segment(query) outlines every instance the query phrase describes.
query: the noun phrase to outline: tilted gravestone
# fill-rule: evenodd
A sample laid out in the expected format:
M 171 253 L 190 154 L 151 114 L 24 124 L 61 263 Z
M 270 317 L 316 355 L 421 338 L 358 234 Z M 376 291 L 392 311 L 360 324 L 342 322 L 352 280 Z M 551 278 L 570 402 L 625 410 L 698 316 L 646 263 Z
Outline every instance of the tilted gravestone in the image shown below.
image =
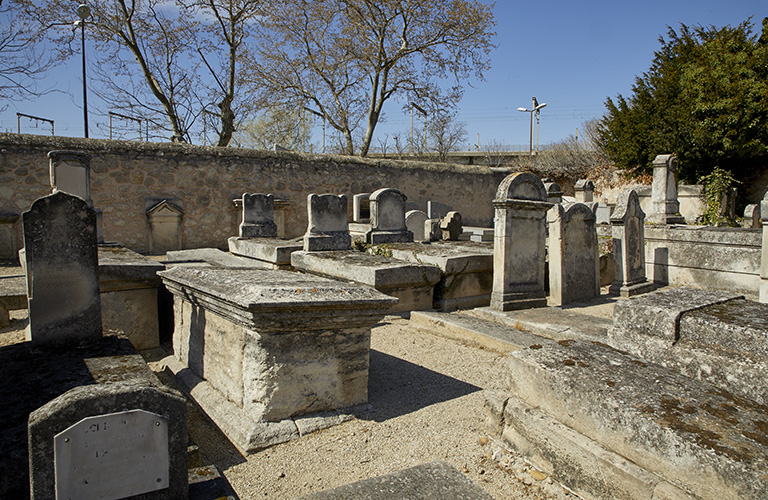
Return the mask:
M 102 337 L 102 324 L 99 280 L 96 220 L 95 213 L 82 198 L 60 191 L 35 201 L 29 211 L 23 213 L 23 224 L 29 318 L 27 339 L 38 345 L 74 345 L 96 341 Z
M 532 173 L 515 173 L 505 178 L 500 184 L 493 202 L 495 209 L 493 291 L 491 297 L 491 309 L 503 311 L 547 306 L 545 288 L 546 213 L 554 204 L 547 202 L 547 193 L 541 180 Z
M 347 211 L 347 199 L 346 195 L 322 194 L 310 194 L 307 201 L 308 213 L 308 229 L 304 236 L 304 251 L 322 251 L 345 250 L 351 249 L 351 239 L 348 228 Z
M 276 238 L 278 233 L 277 226 L 274 220 L 274 196 L 257 193 L 250 194 L 244 193 L 242 197 L 242 205 L 243 209 L 242 222 L 240 226 L 240 237 L 247 238 Z
M 443 240 L 454 241 L 458 241 L 463 231 L 462 218 L 460 213 L 455 211 L 450 211 L 441 221 L 440 226 Z
M 653 290 L 654 284 L 646 280 L 644 224 L 645 215 L 640 206 L 639 198 L 635 190 L 631 189 L 625 191 L 619 195 L 616 207 L 610 219 L 613 239 L 613 250 L 616 269 L 616 278 L 610 289 L 610 294 L 619 294 L 625 297 L 641 294 Z
M 75 387 L 31 413 L 28 426 L 29 444 L 30 483 L 32 500 L 90 498 L 118 499 L 138 495 L 147 500 L 169 500 L 187 497 L 187 447 L 186 402 L 184 397 L 172 390 L 133 380 Z
M 366 235 L 367 242 L 371 244 L 410 242 L 414 240 L 413 233 L 408 230 L 405 221 L 405 209 L 406 195 L 397 190 L 390 188 L 381 188 L 370 195 L 370 203 L 371 229 Z
M 549 228 L 549 271 L 550 301 L 551 305 L 563 305 L 576 301 L 593 299 L 600 296 L 598 247 L 594 213 L 589 205 L 582 203 L 564 205 L 557 204 L 547 213 Z

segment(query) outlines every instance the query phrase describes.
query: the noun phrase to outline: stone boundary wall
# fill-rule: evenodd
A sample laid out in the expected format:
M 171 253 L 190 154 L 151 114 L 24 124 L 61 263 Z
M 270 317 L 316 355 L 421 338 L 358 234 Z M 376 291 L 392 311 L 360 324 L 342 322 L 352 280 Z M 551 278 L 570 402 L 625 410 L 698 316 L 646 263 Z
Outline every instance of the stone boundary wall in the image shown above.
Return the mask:
M 649 280 L 661 285 L 686 286 L 715 290 L 722 290 L 742 294 L 755 301 L 759 292 L 760 278 L 762 229 L 726 228 L 718 228 L 707 226 L 674 226 L 668 227 L 645 224 L 645 243 L 646 275 Z
M 433 200 L 448 204 L 461 213 L 466 226 L 493 227 L 493 199 L 499 183 L 510 172 L 505 169 L 352 157 L 171 144 L 12 134 L 0 134 L 0 213 L 20 214 L 28 209 L 34 200 L 51 192 L 47 153 L 52 150 L 73 150 L 91 155 L 91 194 L 95 207 L 103 211 L 104 238 L 141 253 L 149 252 L 149 224 L 145 211 L 156 202 L 167 199 L 183 209 L 182 248 L 216 247 L 226 248 L 227 238 L 237 234 L 240 214 L 231 201 L 246 192 L 272 193 L 291 202 L 285 218 L 286 237 L 300 236 L 307 230 L 307 196 L 311 193 L 347 194 L 350 198 L 348 206 L 352 210 L 351 195 L 387 187 L 399 189 L 422 210 L 426 211 L 426 201 Z M 15 223 L 16 248 L 23 246 L 20 217 Z

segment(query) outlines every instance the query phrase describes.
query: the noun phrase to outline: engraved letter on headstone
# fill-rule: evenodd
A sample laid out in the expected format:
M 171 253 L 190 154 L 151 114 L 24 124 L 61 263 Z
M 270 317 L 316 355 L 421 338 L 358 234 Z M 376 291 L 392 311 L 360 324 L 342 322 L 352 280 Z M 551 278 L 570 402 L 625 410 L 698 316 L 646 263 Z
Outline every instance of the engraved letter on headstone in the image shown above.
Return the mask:
M 54 455 L 56 499 L 92 498 L 97 499 L 117 499 L 169 488 L 168 420 L 164 417 L 144 410 L 132 410 L 85 418 L 54 437 Z

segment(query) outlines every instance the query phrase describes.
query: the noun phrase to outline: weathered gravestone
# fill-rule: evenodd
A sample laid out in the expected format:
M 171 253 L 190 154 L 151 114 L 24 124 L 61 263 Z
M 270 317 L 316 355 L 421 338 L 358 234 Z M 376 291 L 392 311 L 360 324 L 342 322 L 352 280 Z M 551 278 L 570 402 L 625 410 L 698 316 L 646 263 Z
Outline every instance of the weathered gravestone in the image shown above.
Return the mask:
M 134 380 L 129 382 L 116 382 L 75 387 L 31 413 L 29 417 L 29 447 L 31 500 L 91 498 L 118 499 L 139 495 L 146 500 L 173 500 L 187 497 L 187 447 L 186 402 L 181 395 L 169 389 Z
M 638 195 L 635 190 L 631 189 L 621 193 L 617 201 L 616 207 L 610 219 L 613 239 L 613 249 L 616 272 L 616 277 L 610 288 L 610 293 L 627 297 L 653 291 L 654 285 L 646 280 L 644 223 L 645 215 L 640 206 Z
M 504 311 L 546 306 L 545 278 L 546 226 L 546 213 L 554 204 L 547 202 L 547 194 L 544 185 L 538 177 L 530 173 L 515 173 L 505 178 L 500 184 L 493 204 L 495 208 L 494 264 L 493 289 L 491 300 L 491 309 Z
M 768 303 L 768 199 L 763 199 L 760 203 L 760 209 L 762 224 L 761 262 L 760 269 L 760 274 L 759 301 L 763 303 Z
M 182 250 L 182 225 L 184 212 L 179 204 L 178 200 L 168 199 L 156 200 L 149 197 L 145 202 L 148 206 L 146 213 L 150 228 L 149 243 L 149 254 L 163 254 L 169 251 Z
M 600 283 L 598 249 L 594 215 L 591 207 L 583 203 L 576 203 L 567 205 L 558 204 L 548 211 L 549 235 L 549 284 L 551 305 L 562 305 L 577 301 L 593 299 L 600 296 Z
M 407 229 L 405 221 L 405 209 L 406 195 L 397 190 L 390 188 L 381 188 L 370 195 L 370 203 L 371 229 L 366 235 L 367 243 L 376 245 L 385 243 L 412 242 L 414 238 L 413 233 Z
M 680 213 L 680 206 L 678 201 L 676 172 L 677 166 L 677 161 L 674 155 L 670 154 L 656 156 L 653 162 L 652 201 L 652 209 L 648 218 L 648 222 L 659 224 L 685 224 L 685 219 Z
M 413 233 L 413 241 L 422 241 L 429 240 L 429 235 L 425 233 L 425 222 L 427 221 L 428 217 L 425 212 L 418 210 L 411 210 L 406 213 L 405 220 L 407 229 Z
M 450 241 L 458 241 L 463 231 L 462 220 L 461 214 L 455 211 L 451 211 L 441 220 L 440 227 L 442 234 L 442 239 Z
M 308 213 L 308 229 L 304 236 L 304 251 L 318 251 L 347 250 L 351 249 L 351 238 L 348 230 L 347 209 L 347 199 L 346 195 L 322 194 L 310 194 L 307 201 Z
M 745 207 L 744 216 L 743 227 L 756 229 L 761 227 L 760 206 L 759 204 L 750 204 Z
M 243 210 L 239 233 L 240 237 L 247 238 L 276 238 L 278 231 L 276 223 L 274 221 L 274 196 L 257 193 L 250 194 L 244 193 L 242 197 L 242 206 Z
M 586 179 L 579 179 L 576 183 L 574 187 L 574 197 L 577 203 L 588 203 L 593 201 L 594 193 L 595 186 L 593 181 Z
M 96 208 L 90 195 L 90 156 L 81 152 L 56 150 L 48 152 L 50 173 L 50 182 L 54 192 L 60 191 L 75 195 L 83 199 L 96 212 L 97 224 L 97 239 L 99 243 L 103 243 L 103 232 L 102 211 Z
M 95 213 L 82 198 L 59 191 L 35 201 L 29 211 L 23 213 L 24 239 L 29 320 L 27 339 L 38 345 L 74 345 L 96 341 L 102 337 L 102 326 Z
M 554 204 L 558 204 L 562 202 L 563 192 L 560 186 L 555 182 L 550 179 L 542 180 L 547 194 L 547 201 Z
M 0 260 L 11 260 L 16 258 L 17 254 L 17 240 L 15 226 L 16 221 L 19 219 L 19 215 L 16 213 L 4 211 L 0 211 Z

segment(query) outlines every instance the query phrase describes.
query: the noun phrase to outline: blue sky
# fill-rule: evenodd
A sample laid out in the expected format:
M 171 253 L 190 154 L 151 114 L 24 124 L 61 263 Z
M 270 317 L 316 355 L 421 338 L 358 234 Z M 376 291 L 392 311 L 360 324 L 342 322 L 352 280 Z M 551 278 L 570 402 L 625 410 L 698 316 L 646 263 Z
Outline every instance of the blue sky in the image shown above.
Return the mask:
M 540 0 L 523 2 L 497 1 L 495 11 L 498 48 L 491 54 L 493 68 L 486 73 L 486 81 L 471 81 L 459 106 L 458 119 L 464 123 L 468 134 L 465 148 L 476 143 L 478 133 L 481 147 L 490 144 L 504 144 L 527 148 L 530 128 L 530 114 L 516 111 L 518 107 L 530 107 L 532 95 L 548 106 L 541 111 L 539 141 L 542 145 L 562 140 L 575 133 L 586 120 L 603 115 L 605 98 L 629 94 L 636 75 L 647 70 L 659 45 L 658 37 L 667 33 L 667 26 L 678 27 L 680 23 L 691 25 L 735 25 L 752 16 L 758 34 L 762 18 L 768 16 L 768 3 L 764 0 L 673 0 L 617 1 L 589 0 L 574 2 Z M 13 103 L 0 116 L 0 131 L 17 131 L 17 112 L 53 119 L 57 135 L 82 136 L 81 85 L 79 59 L 74 57 L 72 63 L 50 74 L 43 87 L 54 86 L 64 91 L 32 101 Z M 385 109 L 387 120 L 378 127 L 374 145 L 387 134 L 400 133 L 407 136 L 410 126 L 410 115 L 402 111 L 400 103 L 392 102 Z M 90 116 L 90 137 L 106 137 L 108 133 L 105 116 Z M 51 133 L 48 125 L 34 126 L 34 122 L 23 119 L 22 133 Z M 314 133 L 313 142 L 320 143 L 320 127 Z M 424 124 L 417 118 L 415 126 L 419 130 Z

